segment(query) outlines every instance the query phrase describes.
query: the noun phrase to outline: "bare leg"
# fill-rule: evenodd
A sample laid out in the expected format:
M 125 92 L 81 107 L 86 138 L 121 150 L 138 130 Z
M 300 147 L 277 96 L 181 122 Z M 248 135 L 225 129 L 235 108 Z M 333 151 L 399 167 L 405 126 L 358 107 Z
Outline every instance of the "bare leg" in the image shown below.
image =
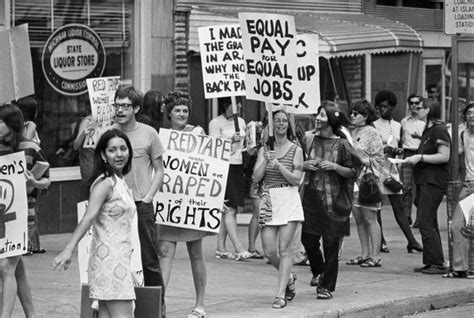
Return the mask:
M 271 226 L 265 226 L 261 231 L 261 235 L 263 250 L 265 256 L 274 267 L 279 271 L 280 265 L 280 260 L 277 251 L 277 245 L 278 231 L 277 227 Z
M 222 215 L 219 233 L 218 232 L 217 245 L 217 251 L 225 253 L 226 252 L 227 252 L 226 246 L 227 230 L 225 224 L 225 216 L 227 212 Z
M 224 215 L 224 220 L 227 233 L 233 245 L 235 250 L 237 253 L 241 253 L 245 251 L 244 247 L 243 246 L 238 237 L 237 232 L 236 210 L 236 208 L 229 208 L 227 212 Z
M 253 214 L 249 224 L 248 240 L 249 242 L 248 246 L 249 246 L 248 250 L 252 252 L 256 250 L 256 245 L 255 245 L 259 230 L 258 218 L 259 216 L 259 210 L 260 200 L 258 199 L 254 199 L 252 200 L 253 204 Z
M 31 290 L 29 283 L 27 279 L 26 271 L 23 259 L 20 258 L 15 271 L 15 275 L 17 283 L 17 292 L 19 299 L 24 311 L 27 318 L 31 318 L 35 317 L 35 311 L 32 297 Z
M 11 317 L 13 310 L 17 292 L 17 283 L 15 275 L 16 268 L 21 256 L 15 256 L 11 257 L 0 259 L 0 266 L 1 274 L 3 282 L 2 287 L 2 305 L 1 316 L 6 318 Z
M 188 252 L 190 258 L 194 284 L 196 293 L 196 308 L 204 311 L 204 299 L 206 286 L 207 274 L 202 248 L 202 239 L 198 239 L 198 240 L 187 242 L 187 246 Z
M 101 307 L 105 307 L 105 308 L 110 316 L 105 316 L 103 317 L 124 318 L 134 318 L 133 300 L 108 300 L 106 301 L 99 301 L 99 316 L 102 318 L 101 313 Z
M 356 223 L 359 239 L 361 244 L 362 258 L 366 258 L 370 256 L 369 247 L 369 236 L 366 222 L 362 213 L 362 208 L 358 207 L 353 207 L 353 215 L 356 221 Z
M 292 266 L 292 256 L 291 245 L 298 222 L 290 222 L 286 225 L 280 226 L 278 230 L 279 234 L 279 247 L 278 245 L 280 262 L 279 265 L 279 281 L 278 286 L 277 297 L 285 297 L 285 290 L 288 283 Z
M 376 210 L 371 210 L 363 208 L 362 210 L 365 222 L 368 226 L 367 228 L 369 236 L 371 243 L 371 250 L 370 257 L 377 259 L 381 257 L 379 257 L 381 242 L 381 231 L 379 223 L 377 221 L 377 215 Z
M 164 240 L 160 240 L 158 244 L 159 255 L 160 259 L 160 264 L 164 282 L 165 282 L 165 288 L 167 287 L 170 278 L 172 261 L 175 255 L 176 247 L 177 242 L 173 242 Z

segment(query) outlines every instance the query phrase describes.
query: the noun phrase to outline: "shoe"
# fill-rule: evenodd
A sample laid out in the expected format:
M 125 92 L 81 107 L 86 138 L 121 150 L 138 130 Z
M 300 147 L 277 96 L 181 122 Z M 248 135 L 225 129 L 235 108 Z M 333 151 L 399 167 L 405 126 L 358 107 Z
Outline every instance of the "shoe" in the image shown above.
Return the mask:
M 45 249 L 40 249 L 36 250 L 33 250 L 32 253 L 35 254 L 43 254 L 47 252 L 47 250 Z
M 282 297 L 276 297 L 272 306 L 272 308 L 276 309 L 280 309 L 286 307 L 287 303 L 286 299 Z
M 386 244 L 382 244 L 380 250 L 381 253 L 390 253 L 390 251 L 387 245 Z
M 292 301 L 294 298 L 296 294 L 295 282 L 297 278 L 295 273 L 290 273 L 290 277 L 287 285 L 285 291 L 285 299 L 288 301 Z
M 425 265 L 421 267 L 414 268 L 414 272 L 422 272 L 422 271 L 427 269 L 431 267 L 430 265 Z
M 415 245 L 408 244 L 407 247 L 407 251 L 409 254 L 413 253 L 413 249 L 414 250 L 418 252 L 423 252 L 423 247 L 418 243 Z
M 246 251 L 243 252 L 234 254 L 232 259 L 238 261 L 249 259 L 252 255 L 250 252 Z
M 313 276 L 313 277 L 310 282 L 310 286 L 316 287 L 319 286 L 320 275 L 316 275 L 318 276 Z
M 231 252 L 221 252 L 216 250 L 215 253 L 215 257 L 221 259 L 233 259 L 233 253 Z
M 360 264 L 360 267 L 371 267 L 369 268 L 376 267 L 381 267 L 382 265 L 382 261 L 383 260 L 379 259 L 368 258 L 366 261 Z
M 294 263 L 293 265 L 300 266 L 309 266 L 309 261 L 307 257 L 307 255 L 304 259 L 299 262 Z
M 251 255 L 250 258 L 255 259 L 262 259 L 265 257 L 257 250 L 252 251 L 248 250 L 248 251 Z
M 187 318 L 202 318 L 206 317 L 206 315 L 205 311 L 197 308 L 196 308 L 192 310 L 191 314 L 187 315 Z
M 443 267 L 434 266 L 430 266 L 430 267 L 424 270 L 422 270 L 422 273 L 425 274 L 437 275 L 444 274 L 446 273 L 446 269 Z
M 444 278 L 467 278 L 468 274 L 467 275 L 467 271 L 452 271 L 447 273 L 442 276 Z
M 333 298 L 333 297 L 330 291 L 325 288 L 322 287 L 318 287 L 316 291 L 317 293 L 317 299 L 328 300 Z
M 348 265 L 359 265 L 367 260 L 369 258 L 365 258 L 361 256 L 359 256 L 354 259 L 352 259 L 345 263 Z

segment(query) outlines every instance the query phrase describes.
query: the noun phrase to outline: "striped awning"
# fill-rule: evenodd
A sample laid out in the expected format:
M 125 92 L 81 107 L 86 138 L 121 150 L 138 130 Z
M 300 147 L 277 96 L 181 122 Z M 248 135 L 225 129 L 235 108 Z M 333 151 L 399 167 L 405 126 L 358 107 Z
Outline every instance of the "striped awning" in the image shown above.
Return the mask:
M 320 55 L 327 58 L 373 54 L 404 52 L 422 52 L 423 41 L 420 35 L 411 27 L 403 23 L 360 13 L 323 13 L 307 11 L 303 12 L 299 11 L 271 11 L 265 13 L 273 13 L 293 15 L 298 33 L 319 34 Z M 189 34 L 188 51 L 199 53 L 198 27 L 222 24 L 238 23 L 238 9 L 234 7 L 228 8 L 221 7 L 213 9 L 207 8 L 193 7 L 190 12 L 189 23 Z M 242 12 L 257 12 L 258 8 L 253 10 L 246 7 Z

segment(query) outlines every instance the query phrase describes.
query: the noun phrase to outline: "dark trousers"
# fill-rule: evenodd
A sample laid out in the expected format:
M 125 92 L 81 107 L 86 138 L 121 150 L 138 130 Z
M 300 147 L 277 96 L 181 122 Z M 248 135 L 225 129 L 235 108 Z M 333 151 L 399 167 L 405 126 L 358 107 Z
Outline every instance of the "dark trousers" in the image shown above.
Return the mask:
M 418 245 L 418 244 L 413 234 L 409 224 L 408 218 L 405 212 L 404 204 L 402 199 L 403 195 L 388 195 L 393 211 L 395 219 L 405 236 L 407 240 L 410 245 L 414 246 Z
M 302 242 L 305 247 L 313 276 L 321 275 L 320 278 L 320 286 L 332 292 L 335 290 L 338 273 L 338 260 L 339 246 L 340 238 L 332 238 L 329 240 L 323 237 L 323 245 L 324 257 L 321 251 L 320 245 L 321 237 L 322 236 L 314 234 L 302 233 Z
M 141 249 L 141 255 L 145 286 L 162 286 L 164 292 L 164 283 L 161 270 L 158 253 L 158 229 L 154 219 L 153 204 L 140 201 L 134 201 L 137 207 L 138 223 L 138 231 Z
M 438 225 L 437 214 L 439 206 L 445 193 L 441 188 L 428 184 L 426 185 L 417 185 L 416 192 L 415 205 L 417 206 L 418 226 L 422 237 L 423 251 L 423 264 L 428 265 L 443 266 L 444 262 L 444 259 L 440 234 Z

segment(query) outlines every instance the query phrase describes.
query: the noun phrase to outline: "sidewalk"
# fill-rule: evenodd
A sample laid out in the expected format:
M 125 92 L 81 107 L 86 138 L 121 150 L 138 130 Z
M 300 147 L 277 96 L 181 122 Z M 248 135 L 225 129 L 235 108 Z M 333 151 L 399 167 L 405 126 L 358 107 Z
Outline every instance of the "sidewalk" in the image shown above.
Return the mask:
M 382 213 L 384 233 L 390 249 L 390 254 L 381 254 L 384 263 L 381 268 L 364 268 L 346 265 L 346 261 L 360 254 L 359 242 L 354 222 L 351 219 L 351 236 L 345 239 L 341 258 L 337 289 L 332 300 L 317 300 L 314 287 L 308 286 L 312 276 L 308 266 L 294 266 L 293 271 L 297 274 L 296 297 L 285 309 L 276 310 L 271 308 L 277 283 L 277 271 L 263 260 L 235 261 L 216 259 L 214 256 L 216 236 L 205 237 L 203 247 L 207 264 L 208 277 L 207 281 L 206 310 L 209 317 L 333 317 L 348 316 L 353 317 L 398 316 L 474 301 L 474 280 L 462 279 L 445 279 L 438 275 L 429 275 L 414 273 L 413 268 L 421 265 L 421 253 L 407 254 L 405 239 L 394 219 L 391 207 L 385 205 Z M 68 272 L 51 272 L 49 268 L 51 260 L 65 246 L 70 234 L 41 236 L 42 246 L 48 250 L 47 254 L 24 257 L 31 284 L 38 317 L 78 317 L 80 305 L 79 277 L 76 257 Z M 190 312 L 194 304 L 194 290 L 190 266 L 185 244 L 178 245 L 166 298 L 169 318 L 184 317 Z M 439 210 L 439 221 L 442 233 L 444 252 L 447 260 L 446 204 L 442 204 Z M 238 230 L 241 241 L 247 243 L 247 226 L 241 225 Z M 25 317 L 17 300 L 14 317 Z M 241 215 L 238 223 L 248 222 L 248 215 Z M 419 231 L 414 229 L 415 236 L 421 242 Z M 260 237 L 257 243 L 261 251 Z

